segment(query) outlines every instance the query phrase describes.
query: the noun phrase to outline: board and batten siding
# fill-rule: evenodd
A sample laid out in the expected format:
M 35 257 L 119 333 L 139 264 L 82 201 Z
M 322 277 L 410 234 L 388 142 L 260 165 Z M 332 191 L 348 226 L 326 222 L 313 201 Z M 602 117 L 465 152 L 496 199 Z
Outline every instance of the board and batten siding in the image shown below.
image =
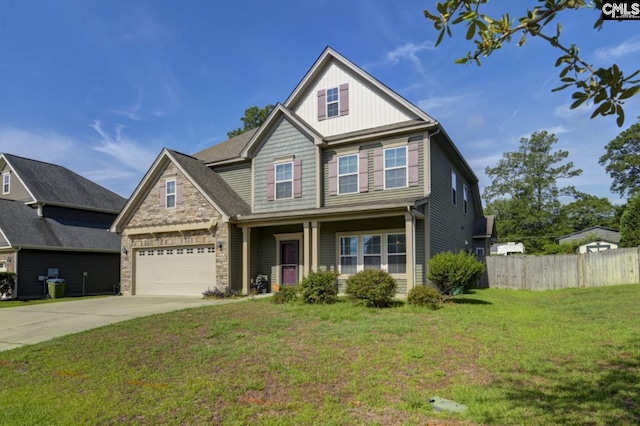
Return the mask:
M 254 192 L 253 213 L 259 213 L 316 208 L 316 148 L 312 140 L 301 132 L 293 125 L 283 118 L 276 126 L 274 130 L 262 144 L 254 160 Z M 267 195 L 267 167 L 274 163 L 274 159 L 295 155 L 295 160 L 301 160 L 302 174 L 302 192 L 300 198 L 282 199 L 269 201 Z
M 251 206 L 251 163 L 249 162 L 225 166 L 221 166 L 214 168 L 214 170 L 248 205 Z
M 297 105 L 293 106 L 293 111 L 325 137 L 382 126 L 415 119 L 415 117 L 402 109 L 398 104 L 394 102 L 375 87 L 338 63 L 332 61 L 325 71 L 305 93 L 302 101 Z M 338 87 L 343 84 L 348 84 L 349 96 L 348 114 L 346 115 L 318 120 L 318 90 L 325 90 Z
M 323 206 L 336 206 L 360 203 L 374 203 L 378 201 L 386 201 L 396 199 L 407 199 L 412 198 L 419 199 L 425 197 L 425 188 L 424 179 L 425 175 L 424 146 L 422 135 L 415 135 L 410 137 L 406 136 L 364 143 L 350 147 L 342 147 L 338 150 L 328 149 L 323 152 L 322 165 L 325 178 L 323 184 Z M 379 190 L 375 190 L 375 178 L 374 155 L 376 150 L 391 147 L 403 146 L 401 144 L 417 144 L 418 150 L 419 181 L 417 186 L 410 186 L 399 188 Z M 346 194 L 329 195 L 329 161 L 334 157 L 363 152 L 367 152 L 368 164 L 368 179 L 367 192 L 362 192 Z
M 59 272 L 59 278 L 65 279 L 65 296 L 81 296 L 83 292 L 83 272 L 88 273 L 84 280 L 84 294 L 88 295 L 103 294 L 114 294 L 120 283 L 120 253 L 77 252 L 37 250 L 24 249 L 18 252 L 18 275 L 17 298 L 22 299 L 43 298 L 47 293 L 46 283 L 38 280 L 38 276 L 46 276 L 49 268 L 57 268 Z
M 446 155 L 437 142 L 431 141 L 431 182 L 432 188 L 429 200 L 430 206 L 429 219 L 430 223 L 431 249 L 430 257 L 442 251 L 456 252 L 462 250 L 471 250 L 473 246 L 473 230 L 476 216 L 474 215 L 476 210 L 472 193 L 473 188 L 467 179 Z M 452 170 L 456 172 L 457 178 L 457 205 L 452 204 L 452 193 L 451 174 Z M 468 213 L 464 214 L 463 205 L 463 183 L 468 189 Z

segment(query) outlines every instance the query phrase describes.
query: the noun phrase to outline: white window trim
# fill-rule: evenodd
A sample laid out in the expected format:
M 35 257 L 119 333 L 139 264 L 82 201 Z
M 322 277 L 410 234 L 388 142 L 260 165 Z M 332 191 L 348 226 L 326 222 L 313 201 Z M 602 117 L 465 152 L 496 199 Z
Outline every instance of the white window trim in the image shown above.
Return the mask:
M 165 207 L 168 209 L 172 209 L 176 207 L 177 203 L 177 180 L 175 179 L 167 179 L 165 182 Z M 169 191 L 169 183 L 170 183 L 173 182 L 174 186 L 174 190 L 171 194 Z M 169 206 L 169 197 L 173 195 L 173 206 Z
M 384 190 L 402 189 L 408 187 L 408 176 L 409 172 L 408 167 L 408 147 L 405 143 L 405 145 L 386 148 L 383 151 L 383 176 Z M 386 165 L 386 152 L 390 150 L 395 150 L 399 148 L 404 148 L 405 152 L 405 166 L 399 166 L 387 168 Z M 387 188 L 386 171 L 393 170 L 402 169 L 403 167 L 405 170 L 405 179 L 404 186 L 400 186 L 391 188 Z
M 468 213 L 468 188 L 465 183 L 464 185 L 463 183 L 463 210 L 465 215 L 469 214 Z
M 6 172 L 2 174 L 2 191 L 3 195 L 9 194 L 10 193 L 11 181 L 10 172 Z M 7 179 L 7 184 L 6 182 L 7 189 L 5 192 L 5 179 Z
M 7 272 L 7 261 L 3 260 L 4 261 L 0 261 L 0 272 Z
M 481 247 L 476 247 L 475 252 L 477 257 L 484 257 L 485 255 L 485 249 Z
M 293 161 L 288 161 L 284 162 L 275 163 L 273 171 L 274 174 L 273 179 L 274 185 L 273 189 L 274 193 L 274 200 L 294 199 L 294 187 L 295 169 Z M 278 174 L 277 175 L 278 166 L 282 166 L 290 164 L 291 168 L 291 179 L 283 180 L 279 181 L 277 178 Z M 290 196 L 286 197 L 278 197 L 278 190 L 277 192 L 278 183 L 285 183 L 287 182 L 291 182 L 291 192 Z
M 453 169 L 451 172 L 451 200 L 453 205 L 457 207 L 457 175 L 456 173 Z
M 331 87 L 326 90 L 326 107 L 325 105 L 326 111 L 326 117 L 327 119 L 339 117 L 340 115 L 340 88 L 341 87 L 337 86 L 335 87 Z M 334 101 L 330 102 L 329 99 L 329 90 L 333 90 L 334 88 L 337 92 L 337 101 Z M 338 108 L 337 109 L 337 114 L 335 115 L 329 115 L 329 105 L 331 104 L 336 104 Z
M 336 233 L 336 268 L 341 278 L 347 278 L 352 274 L 342 273 L 341 268 L 340 241 L 341 237 L 357 237 L 357 265 L 356 272 L 360 272 L 364 270 L 364 253 L 363 236 L 381 236 L 381 269 L 388 272 L 388 236 L 391 235 L 401 234 L 406 236 L 405 229 L 390 229 L 386 230 L 375 230 L 351 232 L 344 232 Z M 405 279 L 408 275 L 409 271 L 405 273 L 392 273 L 391 275 L 395 278 Z M 404 254 L 408 260 L 411 253 L 406 252 Z M 391 255 L 399 255 L 395 253 Z
M 337 158 L 336 163 L 336 174 L 337 194 L 339 195 L 350 194 L 354 194 L 359 193 L 360 189 L 360 181 L 359 176 L 360 172 L 359 167 L 359 153 L 351 153 L 353 154 L 342 155 Z M 343 158 L 351 157 L 356 156 L 356 170 L 354 173 L 350 173 L 343 175 L 340 174 L 340 159 Z M 356 179 L 356 190 L 352 192 L 340 192 L 340 178 L 354 175 L 355 173 Z

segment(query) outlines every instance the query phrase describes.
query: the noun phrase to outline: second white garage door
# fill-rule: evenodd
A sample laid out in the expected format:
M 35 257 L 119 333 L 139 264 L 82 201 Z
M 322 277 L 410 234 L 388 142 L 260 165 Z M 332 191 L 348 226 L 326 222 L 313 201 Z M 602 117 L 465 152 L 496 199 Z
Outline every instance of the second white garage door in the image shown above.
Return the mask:
M 202 296 L 203 291 L 216 286 L 215 250 L 213 246 L 199 246 L 195 247 L 182 247 L 166 249 L 152 249 L 136 250 L 135 281 L 135 295 L 171 295 Z

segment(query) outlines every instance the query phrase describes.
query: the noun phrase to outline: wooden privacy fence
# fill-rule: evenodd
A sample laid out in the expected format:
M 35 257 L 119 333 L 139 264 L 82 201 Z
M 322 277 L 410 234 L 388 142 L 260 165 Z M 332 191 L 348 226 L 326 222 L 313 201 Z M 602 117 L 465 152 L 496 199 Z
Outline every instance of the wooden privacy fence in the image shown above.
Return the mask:
M 486 258 L 487 273 L 478 285 L 484 287 L 506 289 L 531 290 L 545 290 L 569 288 L 583 288 L 627 284 L 640 284 L 640 248 L 614 249 L 613 250 L 575 255 L 513 256 L 490 256 Z

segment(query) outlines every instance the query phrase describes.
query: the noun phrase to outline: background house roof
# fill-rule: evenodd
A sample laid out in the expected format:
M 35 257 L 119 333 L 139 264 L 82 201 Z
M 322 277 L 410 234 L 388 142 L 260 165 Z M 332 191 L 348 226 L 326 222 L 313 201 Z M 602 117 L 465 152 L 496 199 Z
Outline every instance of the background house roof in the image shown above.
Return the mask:
M 588 237 L 593 237 L 594 240 L 597 239 L 605 240 L 610 242 L 619 243 L 620 241 L 620 232 L 617 230 L 611 228 L 599 226 L 595 226 L 590 228 L 589 228 L 560 237 L 556 241 L 559 243 L 564 243 L 572 241 L 578 241 L 584 239 Z
M 79 175 L 64 167 L 52 164 L 3 153 L 2 156 L 35 199 L 35 202 L 82 209 L 118 213 L 126 202 L 124 198 L 105 188 Z
M 120 252 L 120 237 L 103 229 L 66 225 L 53 219 L 38 216 L 37 210 L 19 201 L 0 199 L 0 229 L 12 247 L 23 247 L 53 249 Z
M 223 213 L 230 217 L 240 214 L 248 214 L 251 210 L 248 204 L 215 172 L 208 167 L 199 159 L 174 151 L 167 149 L 175 161 L 204 193 L 215 202 L 217 208 L 222 210 Z
M 222 161 L 235 159 L 240 157 L 240 155 L 258 129 L 256 128 L 241 134 L 226 141 L 217 144 L 193 154 L 193 157 L 208 164 Z

